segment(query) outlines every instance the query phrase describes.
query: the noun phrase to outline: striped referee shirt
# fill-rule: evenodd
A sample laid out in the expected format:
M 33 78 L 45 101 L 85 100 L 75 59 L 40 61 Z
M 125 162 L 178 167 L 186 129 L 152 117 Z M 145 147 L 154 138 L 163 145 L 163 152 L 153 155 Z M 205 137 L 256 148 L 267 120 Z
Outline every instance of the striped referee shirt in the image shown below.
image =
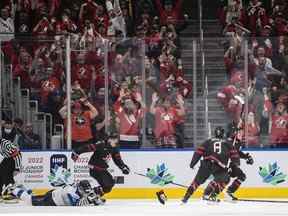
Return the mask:
M 21 168 L 21 164 L 22 158 L 18 145 L 15 144 L 10 141 L 5 139 L 1 139 L 0 146 L 0 154 L 5 158 L 13 158 L 15 162 L 15 169 L 19 169 Z

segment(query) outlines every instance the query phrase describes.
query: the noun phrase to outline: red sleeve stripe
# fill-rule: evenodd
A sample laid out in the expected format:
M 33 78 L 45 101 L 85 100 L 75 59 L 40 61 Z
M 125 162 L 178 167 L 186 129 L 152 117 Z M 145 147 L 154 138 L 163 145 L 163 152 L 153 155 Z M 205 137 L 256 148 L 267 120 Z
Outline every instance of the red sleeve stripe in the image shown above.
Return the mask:
M 205 153 L 202 151 L 196 150 L 198 151 L 194 152 L 200 155 L 203 155 Z
M 234 154 L 229 157 L 233 158 L 239 158 L 239 155 L 238 154 Z
M 230 150 L 230 154 L 234 153 L 238 153 L 238 151 L 236 150 Z

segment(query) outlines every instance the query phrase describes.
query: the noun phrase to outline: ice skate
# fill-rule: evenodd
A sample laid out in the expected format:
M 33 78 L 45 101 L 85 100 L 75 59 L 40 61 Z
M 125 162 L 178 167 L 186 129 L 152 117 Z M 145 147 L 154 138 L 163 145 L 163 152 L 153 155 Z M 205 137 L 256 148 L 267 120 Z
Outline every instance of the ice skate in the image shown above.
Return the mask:
M 234 196 L 234 194 L 228 191 L 227 190 L 224 194 L 224 200 L 227 201 L 234 202 L 232 201 L 237 201 L 238 199 L 238 198 Z
M 222 200 L 218 199 L 216 194 L 212 194 L 210 195 L 203 195 L 202 200 L 211 202 L 216 203 L 221 201 Z

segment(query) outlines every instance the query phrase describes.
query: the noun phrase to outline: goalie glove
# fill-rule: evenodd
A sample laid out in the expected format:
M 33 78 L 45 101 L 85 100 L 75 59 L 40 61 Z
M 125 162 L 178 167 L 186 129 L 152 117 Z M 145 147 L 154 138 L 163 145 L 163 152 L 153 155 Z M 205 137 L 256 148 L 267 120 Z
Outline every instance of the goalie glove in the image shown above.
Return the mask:
M 255 162 L 254 161 L 252 157 L 248 152 L 247 154 L 246 157 L 247 155 L 246 162 L 247 164 L 251 165 Z
M 120 168 L 122 172 L 124 175 L 128 175 L 130 172 L 130 171 L 129 167 L 125 164 Z

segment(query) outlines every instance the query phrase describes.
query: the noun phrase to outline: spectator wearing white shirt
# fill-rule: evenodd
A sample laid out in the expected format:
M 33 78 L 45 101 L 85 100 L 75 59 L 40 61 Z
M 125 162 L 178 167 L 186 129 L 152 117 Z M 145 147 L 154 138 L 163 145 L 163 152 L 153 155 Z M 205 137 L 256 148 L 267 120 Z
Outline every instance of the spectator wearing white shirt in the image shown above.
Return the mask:
M 8 8 L 5 7 L 1 9 L 0 18 L 0 37 L 1 41 L 8 41 L 14 38 L 14 22 L 13 18 L 9 17 L 9 12 Z M 5 34 L 6 33 L 8 34 Z

